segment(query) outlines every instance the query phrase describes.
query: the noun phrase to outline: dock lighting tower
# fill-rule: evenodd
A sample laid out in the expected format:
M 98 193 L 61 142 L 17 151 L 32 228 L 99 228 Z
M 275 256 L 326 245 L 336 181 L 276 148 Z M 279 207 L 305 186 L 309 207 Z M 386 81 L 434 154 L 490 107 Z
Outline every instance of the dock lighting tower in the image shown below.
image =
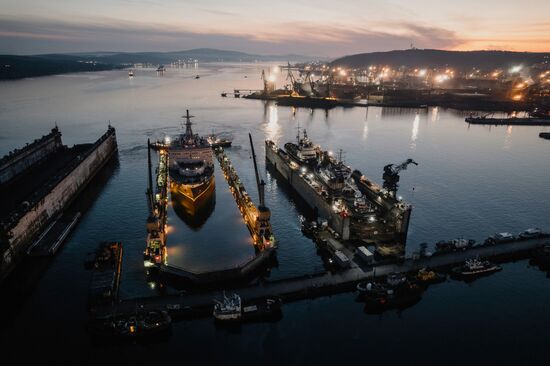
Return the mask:
M 399 165 L 389 164 L 384 167 L 383 180 L 383 188 L 386 189 L 391 197 L 396 198 L 396 194 L 398 187 L 398 183 L 400 178 L 399 175 L 400 171 L 406 170 L 408 165 L 411 164 L 417 165 L 419 164 L 412 159 L 408 159 Z

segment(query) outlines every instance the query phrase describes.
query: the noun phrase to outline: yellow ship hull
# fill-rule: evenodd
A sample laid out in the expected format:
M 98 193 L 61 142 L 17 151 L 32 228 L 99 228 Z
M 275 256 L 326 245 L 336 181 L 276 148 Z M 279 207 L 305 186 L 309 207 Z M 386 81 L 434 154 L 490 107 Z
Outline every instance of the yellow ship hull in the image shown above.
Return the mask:
M 192 184 L 194 185 L 183 184 L 171 181 L 170 186 L 172 203 L 177 214 L 186 222 L 194 226 L 200 226 L 210 215 L 213 209 L 215 202 L 215 180 L 213 174 L 209 180 L 201 184 Z

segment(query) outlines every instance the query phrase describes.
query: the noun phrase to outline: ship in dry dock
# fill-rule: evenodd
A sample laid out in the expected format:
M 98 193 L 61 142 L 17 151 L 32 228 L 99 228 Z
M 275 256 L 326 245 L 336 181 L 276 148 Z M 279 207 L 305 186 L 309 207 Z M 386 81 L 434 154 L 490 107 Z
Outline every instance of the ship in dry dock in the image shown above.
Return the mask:
M 304 131 L 303 137 L 298 136 L 297 143 L 286 143 L 284 149 L 279 148 L 273 141 L 266 140 L 266 159 L 269 164 L 300 196 L 314 210 L 314 215 L 327 220 L 329 225 L 342 239 L 376 245 L 378 252 L 383 255 L 403 255 L 411 211 L 411 206 L 401 201 L 396 195 L 399 178 L 399 172 L 415 162 L 411 159 L 397 165 L 390 164 L 385 167 L 384 176 L 384 186 L 380 186 L 365 176 L 359 170 L 354 170 L 343 162 L 340 153 L 335 156 L 327 151 L 323 151 L 320 146 L 314 146 Z
M 214 169 L 211 145 L 207 139 L 193 133 L 192 128 L 191 117 L 187 109 L 186 115 L 182 117 L 185 119 L 185 133 L 181 134 L 171 141 L 167 149 L 168 153 L 170 184 L 170 188 L 174 204 L 180 206 L 185 215 L 192 217 L 200 214 L 211 207 L 215 189 Z

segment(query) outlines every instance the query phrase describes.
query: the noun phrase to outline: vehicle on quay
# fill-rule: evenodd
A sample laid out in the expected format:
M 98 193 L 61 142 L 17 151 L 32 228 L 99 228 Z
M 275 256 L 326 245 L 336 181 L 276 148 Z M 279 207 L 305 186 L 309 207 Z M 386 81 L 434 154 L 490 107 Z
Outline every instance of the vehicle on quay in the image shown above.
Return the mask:
M 497 233 L 491 236 L 485 240 L 485 244 L 498 244 L 515 241 L 518 239 L 516 236 L 508 232 L 500 232 L 502 233 Z
M 471 247 L 475 244 L 475 240 L 462 238 L 456 238 L 451 240 L 445 241 L 440 241 L 436 243 L 436 250 L 441 252 L 459 250 L 464 250 Z
M 550 234 L 542 231 L 541 229 L 537 228 L 530 228 L 525 230 L 519 234 L 519 238 L 524 239 L 532 239 L 537 238 L 550 237 Z

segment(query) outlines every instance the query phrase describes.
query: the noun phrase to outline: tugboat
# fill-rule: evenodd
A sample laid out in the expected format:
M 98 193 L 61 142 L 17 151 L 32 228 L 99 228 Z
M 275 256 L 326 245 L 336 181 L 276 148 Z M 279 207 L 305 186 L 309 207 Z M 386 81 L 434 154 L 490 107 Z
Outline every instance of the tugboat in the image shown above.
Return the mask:
M 289 155 L 299 163 L 314 166 L 317 164 L 317 152 L 315 147 L 312 142 L 308 138 L 306 130 L 304 129 L 302 138 L 300 138 L 299 129 L 298 131 L 298 135 L 296 136 L 297 144 L 289 142 L 284 145 L 285 149 Z
M 473 277 L 491 273 L 502 270 L 501 267 L 489 261 L 483 261 L 478 258 L 474 258 L 468 260 L 461 266 L 456 267 L 452 269 L 453 274 L 463 277 L 468 278 L 473 278 Z
M 233 322 L 240 321 L 242 316 L 242 308 L 241 299 L 238 294 L 233 294 L 229 296 L 226 296 L 224 291 L 223 297 L 223 301 L 214 300 L 215 302 L 213 314 L 215 321 L 226 322 Z
M 188 109 L 184 117 L 186 121 L 185 125 L 186 129 L 184 133 L 173 139 L 168 148 L 169 164 L 170 186 L 173 201 L 184 209 L 183 210 L 188 216 L 193 217 L 204 211 L 211 206 L 215 188 L 214 171 L 214 167 L 212 155 L 212 149 L 207 139 L 193 133 L 191 126 L 191 118 Z
M 228 139 L 218 137 L 218 136 L 212 133 L 213 134 L 211 134 L 207 136 L 207 140 L 210 145 L 212 148 L 223 147 L 231 147 L 232 143 L 232 141 Z
M 134 314 L 122 315 L 115 315 L 101 319 L 93 319 L 90 323 L 88 329 L 95 336 L 106 337 L 133 338 L 155 336 L 165 332 L 169 332 L 171 328 L 171 319 L 166 311 L 139 311 Z

